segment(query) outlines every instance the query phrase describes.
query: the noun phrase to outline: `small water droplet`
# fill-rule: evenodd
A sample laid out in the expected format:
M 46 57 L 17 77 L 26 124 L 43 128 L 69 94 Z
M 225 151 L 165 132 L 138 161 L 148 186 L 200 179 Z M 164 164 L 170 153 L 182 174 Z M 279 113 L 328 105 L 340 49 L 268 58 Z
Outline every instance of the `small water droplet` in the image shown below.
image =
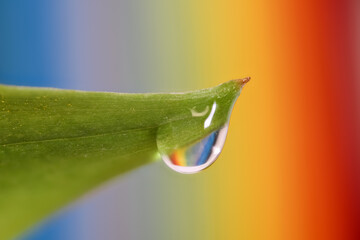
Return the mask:
M 175 171 L 180 173 L 189 174 L 196 173 L 210 166 L 218 157 L 224 145 L 228 129 L 228 124 L 220 129 L 213 132 L 206 137 L 188 146 L 177 149 L 173 151 L 169 154 L 163 154 L 162 158 L 166 165 Z

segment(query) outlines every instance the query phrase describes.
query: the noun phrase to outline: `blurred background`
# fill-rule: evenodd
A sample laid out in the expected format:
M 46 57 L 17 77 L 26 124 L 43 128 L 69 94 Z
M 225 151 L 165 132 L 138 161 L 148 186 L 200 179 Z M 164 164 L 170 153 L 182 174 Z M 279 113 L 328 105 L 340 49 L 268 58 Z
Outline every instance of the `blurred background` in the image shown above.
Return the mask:
M 0 84 L 55 87 L 86 90 L 128 92 L 149 92 L 182 91 L 210 87 L 235 78 L 251 76 L 252 80 L 244 89 L 234 108 L 226 144 L 217 162 L 207 170 L 195 175 L 182 175 L 171 171 L 160 161 L 140 168 L 115 179 L 39 224 L 22 236 L 20 240 L 47 239 L 89 240 L 106 239 L 347 239 L 360 239 L 360 2 L 356 0 L 307 0 L 297 1 L 275 0 L 183 1 L 147 0 L 74 0 L 52 1 L 41 0 L 27 1 L 0 1 Z

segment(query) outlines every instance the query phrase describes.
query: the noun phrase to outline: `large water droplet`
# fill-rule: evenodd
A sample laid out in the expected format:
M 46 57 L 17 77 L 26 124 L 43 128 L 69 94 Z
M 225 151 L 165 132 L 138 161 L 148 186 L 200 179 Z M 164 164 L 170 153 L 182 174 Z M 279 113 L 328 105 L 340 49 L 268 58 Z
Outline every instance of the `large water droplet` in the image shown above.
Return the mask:
M 190 145 L 173 151 L 167 155 L 162 155 L 162 158 L 166 164 L 168 166 L 175 171 L 186 174 L 190 174 L 198 172 L 210 166 L 218 157 L 224 145 L 227 133 L 228 127 L 227 125 L 220 129 L 211 133 L 206 137 Z

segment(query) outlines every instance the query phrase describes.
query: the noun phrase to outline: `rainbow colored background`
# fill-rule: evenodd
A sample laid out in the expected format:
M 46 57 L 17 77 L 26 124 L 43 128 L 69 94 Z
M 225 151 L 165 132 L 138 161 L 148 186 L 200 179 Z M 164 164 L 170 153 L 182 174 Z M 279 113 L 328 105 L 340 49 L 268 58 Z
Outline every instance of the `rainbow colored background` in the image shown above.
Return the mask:
M 213 86 L 235 78 L 251 76 L 252 80 L 244 89 L 232 113 L 227 141 L 222 154 L 215 164 L 206 171 L 193 175 L 182 175 L 171 171 L 161 162 L 143 167 L 117 179 L 46 221 L 23 236 L 22 240 L 37 239 L 238 239 L 360 239 L 360 2 L 356 0 L 317 0 L 287 1 L 283 0 L 263 1 L 259 0 L 219 1 L 106 0 L 22 1 L 0 1 L 0 83 L 125 92 L 148 92 L 181 91 Z

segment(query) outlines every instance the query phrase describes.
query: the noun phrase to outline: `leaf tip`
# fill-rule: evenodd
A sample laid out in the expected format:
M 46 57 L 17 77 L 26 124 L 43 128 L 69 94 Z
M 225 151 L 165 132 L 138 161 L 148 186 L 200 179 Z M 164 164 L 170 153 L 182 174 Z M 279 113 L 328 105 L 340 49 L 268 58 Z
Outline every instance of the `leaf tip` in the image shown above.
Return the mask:
M 246 83 L 250 81 L 251 79 L 251 77 L 245 77 L 245 78 L 232 80 L 234 81 L 240 86 L 241 86 Z

